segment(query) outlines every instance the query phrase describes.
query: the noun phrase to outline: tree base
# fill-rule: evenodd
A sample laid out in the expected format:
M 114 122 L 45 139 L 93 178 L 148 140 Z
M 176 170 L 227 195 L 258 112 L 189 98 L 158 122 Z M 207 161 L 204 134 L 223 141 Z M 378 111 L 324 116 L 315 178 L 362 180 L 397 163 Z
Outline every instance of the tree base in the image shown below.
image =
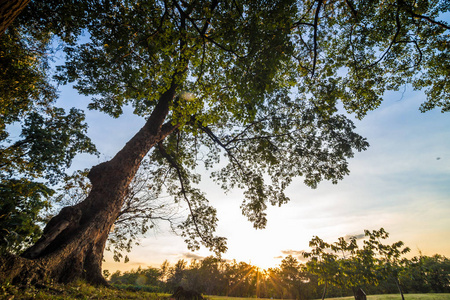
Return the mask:
M 109 284 L 103 276 L 92 276 L 88 277 L 78 273 L 73 270 L 64 270 L 67 272 L 63 272 L 60 266 L 54 263 L 52 264 L 49 259 L 30 259 L 11 254 L 5 254 L 0 257 L 0 283 L 8 282 L 14 285 L 22 286 L 39 285 L 45 284 L 49 282 L 66 283 L 72 282 L 77 279 L 81 279 L 92 285 L 109 286 Z

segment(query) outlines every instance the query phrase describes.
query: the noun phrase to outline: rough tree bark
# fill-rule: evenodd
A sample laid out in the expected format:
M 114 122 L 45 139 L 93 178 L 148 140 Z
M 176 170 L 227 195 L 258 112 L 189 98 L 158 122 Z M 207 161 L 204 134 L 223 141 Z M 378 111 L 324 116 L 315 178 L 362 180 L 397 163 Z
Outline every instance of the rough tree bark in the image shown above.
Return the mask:
M 88 176 L 92 184 L 92 190 L 86 200 L 74 206 L 64 208 L 58 215 L 51 219 L 45 228 L 42 238 L 34 245 L 25 251 L 21 257 L 15 256 L 5 256 L 0 259 L 0 279 L 7 280 L 16 283 L 29 284 L 50 278 L 56 281 L 65 283 L 80 278 L 84 279 L 93 284 L 106 284 L 101 271 L 104 247 L 111 228 L 119 213 L 122 206 L 125 193 L 143 158 L 153 146 L 164 139 L 178 127 L 168 122 L 164 124 L 165 119 L 169 110 L 169 106 L 175 95 L 176 85 L 172 84 L 169 90 L 164 93 L 144 126 L 111 160 L 93 167 Z
M 0 0 L 0 37 L 6 30 L 6 29 L 28 4 L 31 0 Z

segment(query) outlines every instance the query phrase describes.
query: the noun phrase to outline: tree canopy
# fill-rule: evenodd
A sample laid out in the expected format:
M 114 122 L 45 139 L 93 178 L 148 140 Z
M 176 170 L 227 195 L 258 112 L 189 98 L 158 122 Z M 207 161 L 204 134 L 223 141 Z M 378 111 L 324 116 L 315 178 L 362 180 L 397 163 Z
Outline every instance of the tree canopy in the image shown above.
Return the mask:
M 35 21 L 25 18 L 26 12 L 7 29 L 6 33 L 0 36 L 0 200 L 0 250 L 18 251 L 24 247 L 23 242 L 30 242 L 38 237 L 42 231 L 36 222 L 43 221 L 39 213 L 42 208 L 49 206 L 48 198 L 54 193 L 52 186 L 65 176 L 65 169 L 69 167 L 75 154 L 83 152 L 95 154 L 97 150 L 86 135 L 87 125 L 84 121 L 84 114 L 81 110 L 73 108 L 67 113 L 62 109 L 54 106 L 58 97 L 56 88 L 50 78 L 51 47 L 52 35 L 51 30 L 44 30 Z
M 219 253 L 226 249 L 225 238 L 215 236 L 216 211 L 196 185 L 201 179 L 196 168 L 201 164 L 211 171 L 212 178 L 225 190 L 240 188 L 244 190 L 242 213 L 258 228 L 265 228 L 267 205 L 281 205 L 290 200 L 284 190 L 295 178 L 302 178 L 306 185 L 315 188 L 323 179 L 336 183 L 349 173 L 348 158 L 368 147 L 367 141 L 356 133 L 354 124 L 344 112 L 361 118 L 380 105 L 385 90 L 397 90 L 407 84 L 426 91 L 427 98 L 421 107 L 422 111 L 438 108 L 443 112 L 450 110 L 450 87 L 449 24 L 439 18 L 450 9 L 448 1 L 377 0 L 373 1 L 334 0 L 300 1 L 217 1 L 131 1 L 113 0 L 79 1 L 70 0 L 56 3 L 32 1 L 20 19 L 2 35 L 2 86 L 9 86 L 2 90 L 2 157 L 2 179 L 13 180 L 12 172 L 27 174 L 29 162 L 33 162 L 30 176 L 40 176 L 52 181 L 78 152 L 96 152 L 85 134 L 86 129 L 81 111 L 73 110 L 67 115 L 51 105 L 56 95 L 48 77 L 47 51 L 51 35 L 56 35 L 67 56 L 64 64 L 57 67 L 56 79 L 63 84 L 71 82 L 81 94 L 93 96 L 88 107 L 116 117 L 121 115 L 125 106 L 133 106 L 135 114 L 147 119 L 147 123 L 112 160 L 93 167 L 88 176 L 93 184 L 92 197 L 81 204 L 70 208 L 49 224 L 48 230 L 56 234 L 26 254 L 31 258 L 52 252 L 71 236 L 63 233 L 58 239 L 56 233 L 66 229 L 73 234 L 82 226 L 94 236 L 102 236 L 88 260 L 98 269 L 99 250 L 115 216 L 123 203 L 123 196 L 143 157 L 148 152 L 157 191 L 165 190 L 178 202 L 187 203 L 189 215 L 179 227 L 190 249 L 196 249 L 202 244 Z M 19 120 L 23 121 L 22 140 L 8 141 L 5 126 Z M 99 216 L 106 222 L 100 234 L 87 225 Z M 74 217 L 60 223 L 68 212 Z
M 306 264 L 308 271 L 318 276 L 320 283 L 325 285 L 322 299 L 326 298 L 325 297 L 328 285 L 340 286 L 343 289 L 348 288 L 352 288 L 356 300 L 357 299 L 356 292 L 358 288 L 366 286 L 377 286 L 380 282 L 388 280 L 393 281 L 396 285 L 403 298 L 403 293 L 400 287 L 398 279 L 399 275 L 406 260 L 402 256 L 410 251 L 410 247 L 403 247 L 403 242 L 399 241 L 392 244 L 383 244 L 382 240 L 388 239 L 389 235 L 382 227 L 378 230 L 365 230 L 363 237 L 352 236 L 348 238 L 340 237 L 337 242 L 332 243 L 328 243 L 316 236 L 310 241 L 311 252 L 304 252 L 303 256 L 310 259 Z M 358 246 L 358 240 L 363 238 L 362 247 Z
M 212 176 L 224 189 L 243 188 L 245 197 L 241 210 L 258 229 L 266 225 L 266 204 L 281 205 L 289 200 L 283 191 L 293 179 L 300 176 L 308 186 L 315 187 L 323 179 L 336 182 L 349 173 L 347 159 L 353 156 L 353 151 L 365 150 L 369 143 L 354 132 L 354 124 L 337 110 L 340 105 L 358 118 L 378 107 L 386 90 L 396 90 L 408 83 L 415 88 L 425 88 L 428 97 L 420 109 L 424 111 L 438 107 L 445 111 L 449 109 L 449 88 L 448 23 L 439 20 L 440 15 L 449 9 L 448 4 L 437 1 L 273 1 L 195 1 L 191 2 L 151 1 L 108 1 L 95 9 L 86 28 L 91 39 L 66 47 L 67 63 L 60 68 L 59 79 L 63 82 L 74 81 L 80 93 L 94 96 L 88 107 L 118 117 L 125 105 L 132 105 L 136 114 L 146 117 L 153 111 L 163 93 L 172 88 L 176 89 L 177 96 L 170 106 L 167 118 L 179 129 L 150 153 L 156 169 L 172 168 L 154 184 L 165 184 L 178 201 L 185 200 L 190 204 L 191 216 L 185 222 L 186 236 L 193 237 L 206 234 L 215 223 L 214 215 L 203 194 L 191 185 L 200 179 L 194 168 L 200 163 L 213 170 Z M 212 167 L 225 156 L 228 163 L 220 170 Z M 199 243 L 193 242 L 190 247 L 195 249 Z

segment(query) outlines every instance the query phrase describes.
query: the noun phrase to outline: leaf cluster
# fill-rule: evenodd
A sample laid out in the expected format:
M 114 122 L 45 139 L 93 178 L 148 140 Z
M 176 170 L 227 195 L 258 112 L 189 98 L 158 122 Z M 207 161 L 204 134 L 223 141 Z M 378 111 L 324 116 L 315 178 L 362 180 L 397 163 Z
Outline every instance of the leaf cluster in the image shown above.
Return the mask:
M 310 241 L 311 252 L 305 252 L 303 256 L 310 259 L 306 264 L 309 271 L 318 275 L 320 282 L 342 287 L 343 288 L 347 287 L 356 288 L 367 285 L 378 285 L 380 281 L 388 279 L 397 281 L 400 272 L 406 261 L 401 257 L 411 250 L 407 247 L 403 248 L 403 242 L 399 241 L 392 244 L 383 244 L 382 240 L 386 239 L 390 236 L 382 227 L 381 229 L 370 231 L 365 229 L 364 234 L 363 246 L 361 248 L 358 244 L 356 235 L 348 238 L 340 237 L 337 242 L 330 244 L 325 242 L 317 236 Z
M 49 206 L 47 199 L 53 193 L 51 186 L 64 176 L 64 171 L 70 164 L 75 155 L 82 152 L 96 154 L 96 149 L 86 134 L 87 130 L 83 112 L 75 108 L 67 112 L 54 106 L 57 96 L 56 89 L 50 79 L 50 58 L 53 52 L 52 44 L 53 30 L 51 25 L 45 26 L 46 20 L 39 18 L 39 11 L 34 11 L 35 15 L 28 21 L 19 16 L 0 38 L 0 197 L 2 208 L 2 239 L 1 250 L 17 251 L 23 247 L 23 241 L 30 243 L 40 232 L 38 222 L 42 221 L 39 215 L 40 210 Z M 32 15 L 29 10 L 22 15 Z
M 0 185 L 0 252 L 7 251 L 17 253 L 22 251 L 38 239 L 41 233 L 41 229 L 38 223 L 43 221 L 39 213 L 44 208 L 48 208 L 51 204 L 45 199 L 53 194 L 53 191 L 43 184 L 26 180 L 1 180 Z

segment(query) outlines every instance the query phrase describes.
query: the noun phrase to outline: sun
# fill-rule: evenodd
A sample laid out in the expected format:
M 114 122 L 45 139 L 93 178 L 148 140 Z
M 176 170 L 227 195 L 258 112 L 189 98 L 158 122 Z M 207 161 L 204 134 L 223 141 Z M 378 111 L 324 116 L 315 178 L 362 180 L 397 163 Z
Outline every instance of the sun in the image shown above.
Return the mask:
M 279 264 L 279 260 L 274 258 L 268 253 L 262 253 L 259 255 L 257 255 L 250 260 L 249 264 L 250 264 L 261 270 L 266 270 L 270 268 L 274 268 L 278 266 Z
M 258 249 L 252 248 L 236 248 L 235 252 L 231 247 L 224 256 L 225 259 L 235 260 L 238 262 L 244 262 L 248 264 L 261 270 L 266 270 L 270 268 L 274 268 L 278 266 L 281 261 L 279 257 L 281 251 L 277 249 L 259 248 Z

